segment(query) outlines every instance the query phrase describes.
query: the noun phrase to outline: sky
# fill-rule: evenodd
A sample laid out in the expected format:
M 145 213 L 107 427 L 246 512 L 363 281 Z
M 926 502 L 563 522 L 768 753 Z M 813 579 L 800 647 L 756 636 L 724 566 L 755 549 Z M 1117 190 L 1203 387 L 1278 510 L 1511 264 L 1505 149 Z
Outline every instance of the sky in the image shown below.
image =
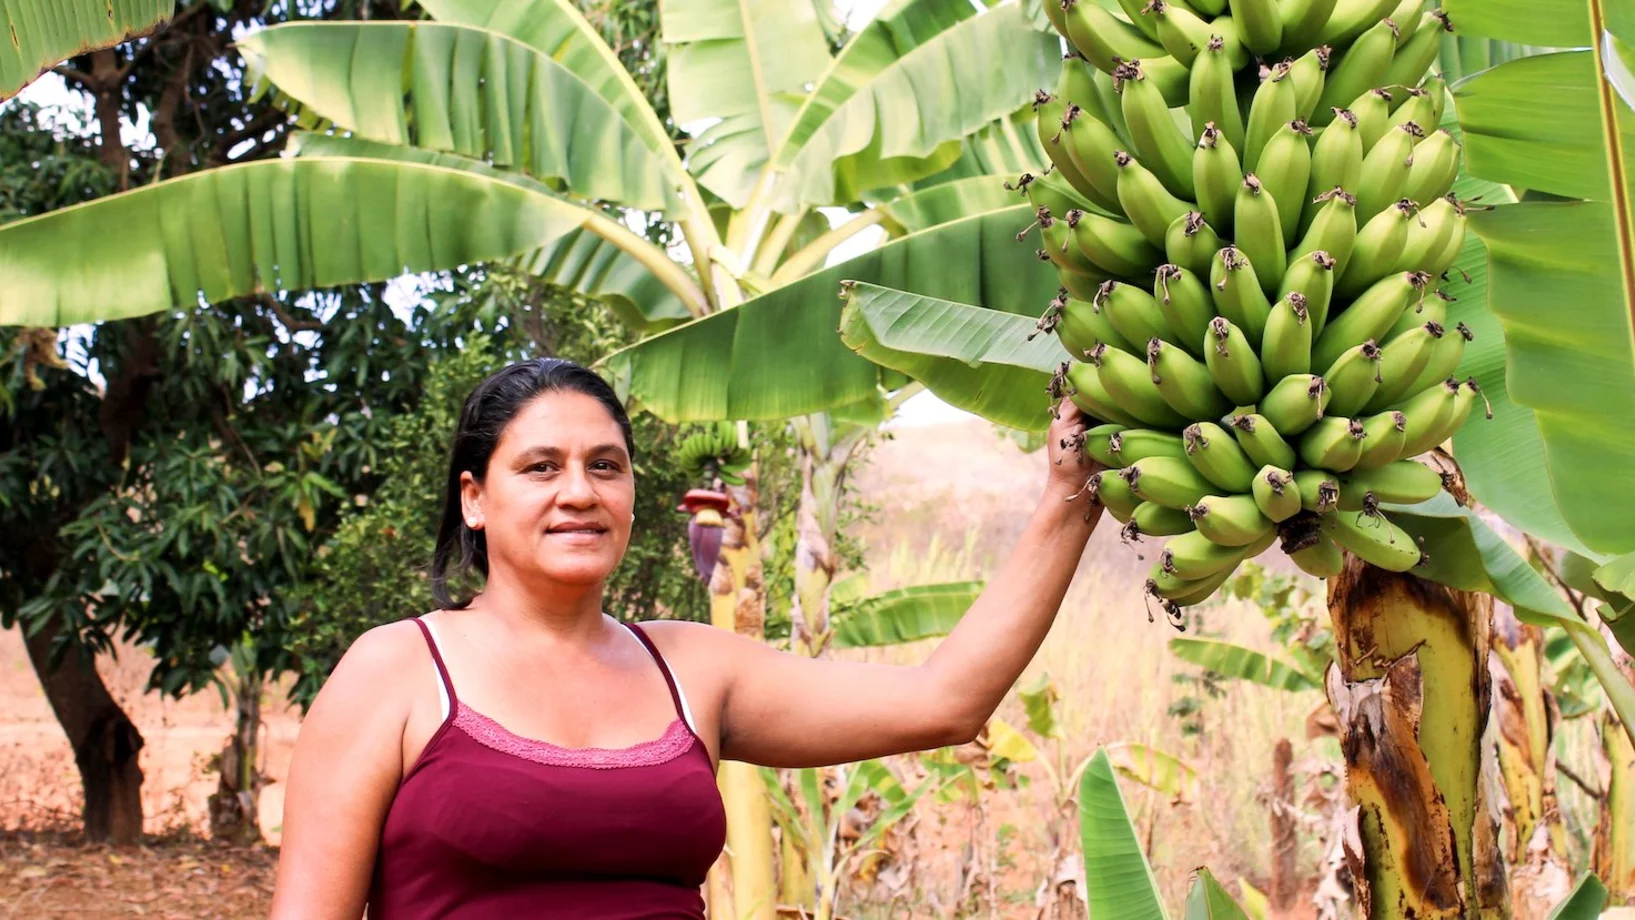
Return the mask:
M 953 407 L 927 391 L 910 398 L 900 407 L 897 416 L 884 427 L 914 427 L 974 420 L 975 416 Z M 70 91 L 61 77 L 48 73 L 20 93 L 18 99 L 49 108 L 59 108 L 82 112 L 86 124 L 92 124 L 89 102 L 80 94 Z M 836 264 L 877 246 L 885 235 L 879 227 L 872 227 L 844 242 L 830 254 L 827 264 Z M 860 28 L 885 5 L 886 0 L 837 0 L 836 6 L 852 29 Z M 134 123 L 128 119 L 122 120 L 122 138 L 129 147 L 152 146 L 154 140 L 148 126 L 149 114 L 143 109 Z M 386 298 L 396 309 L 409 310 L 419 299 L 415 291 L 415 276 L 408 276 L 394 283 Z M 843 208 L 821 209 L 834 226 L 850 217 Z

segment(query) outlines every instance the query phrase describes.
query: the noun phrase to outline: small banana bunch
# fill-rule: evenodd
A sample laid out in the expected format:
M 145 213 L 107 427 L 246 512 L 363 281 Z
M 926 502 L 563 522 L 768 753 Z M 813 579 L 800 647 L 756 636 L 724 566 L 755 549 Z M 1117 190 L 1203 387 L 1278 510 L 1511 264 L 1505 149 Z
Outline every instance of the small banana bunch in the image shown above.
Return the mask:
M 1170 537 L 1146 585 L 1170 612 L 1209 597 L 1240 563 L 1279 542 L 1300 568 L 1322 578 L 1339 573 L 1344 549 L 1385 570 L 1405 571 L 1421 562 L 1421 549 L 1378 506 L 1426 501 L 1444 487 L 1439 474 L 1411 458 L 1441 444 L 1467 420 L 1481 392 L 1474 381 L 1453 378 L 1471 334 L 1462 323 L 1450 330 L 1441 284 L 1465 243 L 1466 209 L 1449 194 L 1460 167 L 1460 145 L 1441 129 L 1446 87 L 1427 75 L 1451 23 L 1422 0 L 1117 0 L 1124 17 L 1094 0 L 1045 0 L 1046 14 L 1072 47 L 1055 90 L 1035 94 L 1039 138 L 1054 165 L 1015 184 L 1035 207 L 1041 258 L 1052 263 L 1063 285 L 1038 326 L 1057 335 L 1076 360 L 1063 365 L 1051 386 L 1102 423 L 1086 432 L 1083 448 L 1110 470 L 1091 477 L 1085 489 L 1135 536 Z

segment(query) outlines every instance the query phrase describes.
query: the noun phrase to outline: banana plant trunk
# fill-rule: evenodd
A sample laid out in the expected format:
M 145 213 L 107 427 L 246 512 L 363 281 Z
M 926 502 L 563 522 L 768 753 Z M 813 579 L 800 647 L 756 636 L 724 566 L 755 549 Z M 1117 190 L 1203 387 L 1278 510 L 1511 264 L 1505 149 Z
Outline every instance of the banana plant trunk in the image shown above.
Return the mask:
M 1600 717 L 1604 783 L 1593 858 L 1594 870 L 1608 888 L 1612 904 L 1635 905 L 1635 746 L 1614 713 L 1606 711 Z M 1627 679 L 1635 681 L 1635 665 L 1626 659 L 1621 666 Z
M 1390 573 L 1348 556 L 1344 570 L 1328 582 L 1328 603 L 1339 653 L 1326 678 L 1328 697 L 1340 721 L 1348 791 L 1354 809 L 1348 823 L 1346 857 L 1352 873 L 1359 918 L 1378 920 L 1509 917 L 1508 899 L 1497 841 L 1496 819 L 1484 790 L 1481 747 L 1489 710 L 1490 684 L 1487 665 L 1492 606 L 1490 596 L 1456 591 L 1410 574 Z
M 253 672 L 241 672 L 235 668 L 232 684 L 236 718 L 235 731 L 217 758 L 218 788 L 208 799 L 211 834 L 213 839 L 241 846 L 248 846 L 260 842 L 258 797 L 264 781 L 258 769 L 260 751 L 261 699 L 264 683 L 261 675 Z
M 835 551 L 841 500 L 850 462 L 869 429 L 838 424 L 828 414 L 818 414 L 795 420 L 794 425 L 799 436 L 802 491 L 797 508 L 795 562 L 795 597 L 791 612 L 793 647 L 797 653 L 815 657 L 825 651 L 830 637 L 829 594 L 840 563 Z
M 777 907 L 771 807 L 762 781 L 755 766 L 737 761 L 721 761 L 718 780 L 727 816 L 726 854 L 711 874 L 708 890 L 711 920 L 773 920 Z M 732 505 L 725 519 L 721 553 L 709 584 L 712 624 L 760 642 L 764 639 L 765 595 L 755 512 L 758 499 L 758 479 L 753 467 L 742 485 L 725 487 Z

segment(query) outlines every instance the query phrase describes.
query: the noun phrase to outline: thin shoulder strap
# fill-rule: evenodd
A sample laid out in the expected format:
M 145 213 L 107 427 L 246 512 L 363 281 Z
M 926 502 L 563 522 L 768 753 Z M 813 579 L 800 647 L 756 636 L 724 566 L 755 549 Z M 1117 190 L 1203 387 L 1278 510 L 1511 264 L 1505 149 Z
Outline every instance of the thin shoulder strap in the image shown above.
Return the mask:
M 677 683 L 665 659 L 648 636 L 640 627 L 633 623 L 625 623 L 646 648 L 657 664 L 667 684 L 678 715 L 690 725 L 691 721 Z
M 436 642 L 427 624 L 419 617 L 411 618 L 420 629 L 425 639 L 438 671 L 447 694 L 450 713 L 454 710 L 457 700 L 454 688 Z

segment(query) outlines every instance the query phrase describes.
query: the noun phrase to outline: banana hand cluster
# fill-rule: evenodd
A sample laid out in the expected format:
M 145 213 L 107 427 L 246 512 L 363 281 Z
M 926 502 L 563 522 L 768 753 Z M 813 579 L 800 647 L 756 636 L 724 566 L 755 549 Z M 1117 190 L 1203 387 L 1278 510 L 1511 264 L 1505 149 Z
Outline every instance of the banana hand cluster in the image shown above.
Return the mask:
M 1171 612 L 1209 597 L 1239 564 L 1278 542 L 1300 568 L 1321 578 L 1336 574 L 1346 551 L 1395 572 L 1420 564 L 1422 551 L 1379 505 L 1426 501 L 1444 487 L 1439 474 L 1411 458 L 1444 442 L 1466 421 L 1481 395 L 1475 380 L 1455 378 L 1470 330 L 1449 327 L 1442 284 L 1465 242 L 1465 209 L 1449 193 L 1460 168 L 1460 144 L 1440 126 L 1448 92 L 1438 77 L 1427 77 L 1451 22 L 1418 0 L 1118 0 L 1117 10 L 1096 0 L 1044 0 L 1047 16 L 1072 47 L 1055 88 L 1035 94 L 1038 134 L 1051 163 L 1042 175 L 1024 175 L 1016 185 L 1035 207 L 1039 255 L 1058 272 L 1062 289 L 1039 323 L 1073 354 L 1052 384 L 1102 424 L 1087 431 L 1083 448 L 1110 469 L 1091 478 L 1086 491 L 1124 525 L 1127 537 L 1169 536 L 1146 586 Z

